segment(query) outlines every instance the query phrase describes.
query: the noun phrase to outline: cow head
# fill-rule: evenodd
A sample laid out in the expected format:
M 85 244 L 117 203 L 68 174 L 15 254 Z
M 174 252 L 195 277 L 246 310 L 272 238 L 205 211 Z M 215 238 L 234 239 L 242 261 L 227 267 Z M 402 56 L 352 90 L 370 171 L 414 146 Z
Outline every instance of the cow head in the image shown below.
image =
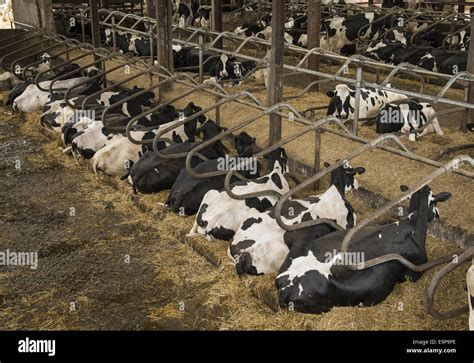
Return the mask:
M 326 95 L 331 98 L 328 108 L 327 115 L 337 117 L 341 119 L 347 119 L 353 117 L 355 97 L 355 91 L 345 84 L 341 84 L 336 86 L 335 90 L 326 92 Z
M 199 112 L 202 111 L 202 107 L 196 106 L 193 102 L 189 102 L 188 104 L 183 110 L 180 114 L 180 117 L 182 117 L 186 118 Z M 195 118 L 200 124 L 203 124 L 206 120 L 207 119 L 205 115 L 201 115 Z
M 233 62 L 235 61 L 235 57 L 229 58 L 226 54 L 222 54 L 219 60 L 216 65 L 217 69 L 216 70 L 217 75 L 217 79 L 225 78 L 228 77 L 231 72 L 233 68 Z
M 256 141 L 256 138 L 253 138 L 245 132 L 243 130 L 239 135 L 234 137 L 234 144 L 237 151 L 238 155 L 241 155 L 248 150 L 252 150 L 255 145 Z
M 146 107 L 150 107 L 152 104 L 155 95 L 152 91 L 148 91 L 137 97 L 141 105 Z M 132 95 L 140 92 L 144 90 L 145 89 L 134 86 L 130 93 L 132 94 Z
M 357 175 L 362 175 L 366 171 L 364 167 L 359 167 L 353 168 L 347 161 L 342 166 L 338 168 L 331 173 L 331 185 L 334 185 L 339 191 L 343 195 L 359 188 L 358 181 L 355 177 Z M 330 166 L 329 162 L 324 162 L 324 165 L 326 168 Z
M 283 25 L 286 27 L 284 28 L 288 30 L 293 28 L 295 24 L 294 18 L 292 17 L 290 17 L 288 21 Z
M 267 26 L 271 25 L 272 18 L 272 14 L 266 14 L 261 17 L 260 22 L 263 27 L 267 27 Z
M 288 156 L 283 148 L 277 148 L 277 149 L 273 151 L 268 154 L 268 170 L 272 170 L 279 169 L 282 173 L 286 173 L 289 172 L 288 166 L 287 164 L 288 160 Z
M 410 199 L 409 214 L 419 212 L 424 210 L 422 203 L 427 203 L 427 219 L 429 223 L 435 219 L 439 219 L 440 215 L 437 207 L 437 203 L 441 202 L 445 202 L 451 198 L 452 194 L 448 192 L 441 192 L 437 194 L 434 194 L 429 186 L 425 186 L 420 189 L 411 196 Z M 401 185 L 400 190 L 404 192 L 410 188 L 405 185 Z
M 204 141 L 208 140 L 214 137 L 227 130 L 227 128 L 218 126 L 215 122 L 209 119 L 210 120 L 205 121 L 200 127 L 196 129 L 196 134 L 202 134 L 202 137 Z

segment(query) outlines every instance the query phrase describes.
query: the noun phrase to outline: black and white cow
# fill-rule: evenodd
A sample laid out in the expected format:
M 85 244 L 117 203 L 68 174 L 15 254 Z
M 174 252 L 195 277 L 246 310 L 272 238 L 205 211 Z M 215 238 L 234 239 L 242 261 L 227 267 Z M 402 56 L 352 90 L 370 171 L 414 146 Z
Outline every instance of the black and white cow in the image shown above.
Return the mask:
M 127 137 L 121 134 L 115 134 L 108 137 L 105 145 L 96 152 L 95 153 L 92 159 L 93 170 L 96 175 L 98 171 L 101 171 L 108 176 L 121 176 L 127 172 L 125 161 L 129 160 L 136 162 L 147 149 L 146 147 L 132 143 Z M 140 140 L 140 141 L 153 139 L 155 137 L 155 133 L 151 132 L 133 131 L 129 134 L 136 140 Z
M 385 42 L 381 41 L 374 45 L 369 46 L 366 51 L 365 56 L 377 60 L 382 61 L 389 64 L 393 63 L 395 54 L 400 51 L 406 48 L 404 44 L 400 42 Z
M 291 307 L 296 311 L 310 313 L 324 313 L 336 306 L 370 306 L 385 300 L 397 283 L 402 282 L 409 278 L 415 281 L 421 277 L 421 273 L 412 271 L 395 260 L 365 269 L 351 270 L 348 265 L 361 263 L 385 254 L 398 253 L 416 265 L 421 264 L 428 261 L 425 245 L 428 223 L 439 216 L 436 206 L 438 202 L 446 201 L 451 197 L 451 193 L 443 192 L 434 196 L 429 187 L 425 186 L 413 195 L 410 201 L 408 217 L 394 223 L 364 228 L 355 236 L 348 252 L 344 254 L 340 251 L 341 243 L 347 232 L 346 230 L 336 231 L 320 238 L 310 241 L 295 242 L 276 277 L 280 306 Z
M 255 275 L 273 273 L 277 273 L 289 251 L 285 238 L 286 235 L 291 240 L 308 240 L 307 233 L 311 236 L 309 240 L 321 237 L 336 230 L 331 226 L 325 224 L 305 229 L 304 233 L 292 232 L 287 235 L 284 229 L 279 226 L 275 217 L 275 206 L 262 213 L 255 210 L 250 211 L 249 216 L 241 224 L 237 230 L 228 251 L 231 258 L 235 264 L 238 275 L 245 273 Z M 293 199 L 284 204 L 282 212 L 283 222 L 289 225 L 322 218 L 332 219 L 342 228 L 352 228 L 356 222 L 356 215 L 351 205 L 344 197 L 345 193 L 358 188 L 357 180 L 354 179 L 354 175 L 364 173 L 365 169 L 360 167 L 355 169 L 348 164 L 336 169 L 331 176 L 331 186 L 323 193 L 305 200 Z
M 206 5 L 202 5 L 198 8 L 196 16 L 193 21 L 194 25 L 194 26 L 199 27 L 206 29 L 210 27 L 211 6 Z
M 14 111 L 25 112 L 33 112 L 41 110 L 45 106 L 47 102 L 58 98 L 58 94 L 52 95 L 47 91 L 42 91 L 34 84 L 30 84 L 25 89 L 13 102 L 12 106 Z M 86 72 L 85 77 L 80 77 L 58 81 L 54 84 L 53 89 L 59 92 L 77 85 L 88 80 L 88 78 L 95 75 L 97 71 L 97 67 L 91 67 Z M 101 80 L 97 79 L 88 83 L 79 89 L 77 93 L 81 94 L 93 93 L 100 89 Z M 49 88 L 52 81 L 45 81 L 40 83 L 42 88 Z
M 81 115 L 93 118 L 95 118 L 95 114 L 99 115 L 103 110 L 103 108 L 111 105 L 137 93 L 143 91 L 143 88 L 134 87 L 133 89 L 127 89 L 116 92 L 105 92 L 92 99 L 85 105 L 86 109 L 78 113 L 72 108 L 62 99 L 52 101 L 47 103 L 43 109 L 43 113 L 40 120 L 42 126 L 46 126 L 58 132 L 61 131 L 65 133 L 68 128 L 72 128 L 75 123 L 80 121 Z M 154 97 L 154 92 L 145 92 L 145 93 L 119 106 L 111 108 L 109 112 L 130 117 L 136 116 L 143 112 L 142 106 L 150 106 Z M 85 97 L 79 97 L 71 99 L 72 104 L 81 105 Z M 70 136 L 75 133 L 68 131 Z M 70 117 L 76 115 L 80 117 Z
M 144 154 L 131 168 L 128 174 L 121 178 L 129 177 L 131 182 L 134 192 L 139 192 L 144 194 L 155 193 L 168 189 L 171 189 L 179 174 L 186 166 L 186 157 L 175 158 L 171 159 L 164 159 L 156 155 L 152 150 Z M 172 154 L 188 152 L 202 142 L 188 142 L 186 143 L 181 143 L 170 145 L 160 151 L 165 154 Z M 204 156 L 211 160 L 224 157 L 225 150 L 222 144 L 219 142 L 202 149 L 200 153 Z M 197 156 L 192 159 L 191 164 L 193 167 L 203 162 L 203 160 Z
M 418 61 L 417 65 L 428 70 L 448 74 L 453 74 L 453 75 L 466 70 L 467 66 L 467 52 L 463 51 L 449 51 L 445 49 L 439 49 L 427 54 L 426 54 Z
M 303 47 L 307 47 L 307 31 L 303 29 L 298 29 L 294 28 L 296 29 L 292 29 L 285 31 L 284 35 L 284 39 L 286 43 Z
M 405 48 L 400 48 L 394 52 L 393 60 L 393 64 L 397 65 L 401 63 L 407 62 L 416 65 L 418 62 L 424 55 L 432 53 L 434 50 L 434 48 L 427 46 L 421 46 L 418 45 L 414 46 L 409 46 Z
M 126 53 L 135 51 L 131 45 L 132 34 L 122 31 L 115 31 L 115 36 L 116 46 L 121 53 Z M 108 48 L 113 46 L 113 33 L 111 29 L 105 29 L 105 44 Z
M 193 227 L 187 236 L 203 235 L 210 240 L 211 236 L 218 239 L 229 240 L 233 237 L 239 226 L 252 209 L 262 212 L 276 204 L 277 198 L 273 195 L 262 197 L 249 198 L 244 200 L 236 200 L 230 197 L 226 191 L 210 190 L 205 195 L 200 206 Z M 280 148 L 269 154 L 269 167 L 270 173 L 262 177 L 244 182 L 238 182 L 231 185 L 231 189 L 234 193 L 239 194 L 272 190 L 284 195 L 289 189 L 289 185 L 283 174 L 287 171 L 287 157 L 285 151 Z
M 218 60 L 215 60 L 212 66 L 209 71 L 210 76 L 209 80 L 214 81 L 218 81 L 229 80 L 233 86 L 239 85 L 243 82 L 238 80 L 243 78 L 256 68 L 256 62 L 252 61 L 245 61 L 239 62 L 233 57 L 229 58 L 226 54 L 222 54 Z
M 190 175 L 184 167 L 180 172 L 169 194 L 166 204 L 173 212 L 188 215 L 196 214 L 206 193 L 211 189 L 220 190 L 224 188 L 224 183 L 225 175 L 215 176 L 216 177 L 196 179 Z M 240 135 L 235 137 L 234 142 L 236 148 L 239 156 L 236 158 L 228 158 L 229 162 L 236 162 L 245 158 L 251 158 L 253 154 L 253 147 L 256 141 L 243 131 Z M 202 162 L 193 169 L 199 174 L 220 170 L 225 170 L 225 157 L 220 159 L 210 160 Z M 245 177 L 251 179 L 258 177 L 258 167 L 257 162 L 253 163 L 254 168 L 245 168 L 240 173 Z M 237 182 L 238 178 L 234 176 L 231 182 Z M 201 127 L 208 126 L 208 122 Z M 210 138 L 208 134 L 205 138 Z
M 270 26 L 271 26 L 271 15 L 268 14 L 264 16 L 258 21 L 253 23 L 244 23 L 240 26 L 233 30 L 235 34 L 240 35 L 247 37 L 256 36 Z
M 13 102 L 13 110 L 19 112 L 33 112 L 41 110 L 45 106 L 47 102 L 52 100 L 52 97 L 49 91 L 43 91 L 38 88 L 35 84 L 29 84 L 25 89 Z M 53 89 L 66 89 L 76 85 L 84 81 L 87 78 L 82 77 L 61 81 L 56 82 Z M 40 83 L 41 87 L 48 88 L 51 82 L 52 81 L 45 81 Z
M 194 21 L 198 16 L 198 11 L 200 6 L 199 2 L 195 0 L 191 0 L 190 2 L 185 2 L 177 0 L 177 11 L 178 23 L 179 27 L 183 28 L 189 25 L 193 25 Z
M 94 171 L 100 170 L 109 175 L 121 176 L 127 173 L 126 162 L 129 159 L 129 164 L 137 162 L 141 155 L 150 149 L 148 145 L 137 145 L 133 143 L 125 136 L 119 134 L 117 135 L 109 135 L 105 144 L 102 148 L 96 151 L 93 157 L 93 165 Z M 205 115 L 201 115 L 189 122 L 163 134 L 161 137 L 171 139 L 176 143 L 193 142 L 195 139 L 195 135 L 198 121 L 201 125 L 206 119 Z M 159 131 L 180 122 L 183 118 L 188 117 L 202 110 L 201 108 L 190 102 L 185 109 L 179 112 L 179 118 L 171 122 L 162 125 L 152 131 L 145 132 L 141 131 L 131 131 L 132 138 L 138 140 L 146 140 L 153 139 Z M 164 141 L 158 141 L 158 148 L 162 149 L 169 143 Z
M 434 108 L 428 103 L 424 102 L 420 102 L 416 99 L 412 98 L 388 103 L 381 109 L 376 118 L 376 131 L 380 134 L 398 132 L 409 135 L 409 140 L 414 141 L 418 138 L 422 137 L 429 133 L 435 133 L 440 136 L 445 135 L 440 127 Z M 429 119 L 433 119 L 428 126 L 418 135 L 417 130 L 423 126 Z
M 380 109 L 387 103 L 407 98 L 407 96 L 390 91 L 378 90 L 372 88 L 365 87 L 361 88 L 361 93 L 359 111 L 359 117 L 362 118 L 372 117 L 376 116 Z M 328 108 L 327 113 L 328 116 L 334 116 L 343 119 L 353 118 L 354 114 L 355 96 L 355 90 L 344 84 L 340 84 L 336 86 L 334 91 L 327 91 L 327 96 L 331 98 Z
M 9 86 L 8 89 L 9 90 L 13 89 L 14 86 L 21 82 L 21 81 L 16 75 L 11 72 L 8 71 L 3 73 L 0 76 L 0 82 L 7 82 Z
M 355 44 L 358 37 L 358 33 L 361 28 L 369 25 L 361 34 L 361 39 L 371 39 L 387 25 L 389 21 L 376 21 L 379 17 L 373 12 L 367 12 L 363 14 L 352 15 L 345 17 L 336 17 L 325 20 L 321 25 L 321 29 L 324 33 L 320 41 L 320 47 L 338 53 L 343 46 Z
M 308 18 L 306 14 L 297 14 L 296 16 L 292 17 L 289 18 L 287 22 L 285 22 L 285 28 L 286 30 L 297 29 L 307 29 L 307 22 Z
M 195 67 L 188 71 L 195 72 L 199 72 L 199 49 L 192 47 L 177 47 L 173 57 L 174 68 L 177 69 L 188 67 Z M 214 63 L 212 59 L 208 61 L 207 60 L 211 57 L 218 55 L 216 53 L 207 50 L 203 50 L 203 72 L 207 74 Z
M 466 281 L 468 292 L 469 314 L 469 327 L 471 331 L 474 331 L 474 265 L 472 265 L 469 269 L 467 273 Z

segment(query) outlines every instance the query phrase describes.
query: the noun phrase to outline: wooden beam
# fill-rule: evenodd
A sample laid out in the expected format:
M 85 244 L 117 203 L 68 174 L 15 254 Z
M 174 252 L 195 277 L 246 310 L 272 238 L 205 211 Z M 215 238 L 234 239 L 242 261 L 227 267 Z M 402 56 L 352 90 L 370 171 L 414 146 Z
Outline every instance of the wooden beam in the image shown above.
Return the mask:
M 146 0 L 146 6 L 147 16 L 151 18 L 155 18 L 156 11 L 155 8 L 155 0 Z
M 283 89 L 284 35 L 285 9 L 285 2 L 280 0 L 272 0 L 272 45 L 270 61 L 269 83 L 269 87 L 267 95 L 267 103 L 269 107 L 281 102 L 282 101 Z M 275 114 L 270 114 L 269 143 L 270 145 L 281 139 L 282 132 L 281 117 Z
M 474 36 L 471 36 L 469 44 L 468 56 L 467 67 L 467 72 L 474 74 Z M 461 129 L 467 133 L 467 129 L 466 125 L 468 124 L 474 123 L 474 110 L 470 108 L 467 112 L 467 118 L 463 118 L 461 122 Z M 474 104 L 474 81 L 471 81 L 469 84 L 468 92 L 466 101 L 469 103 Z M 474 18 L 471 16 L 471 34 L 474 34 Z
M 320 39 L 321 17 L 321 0 L 308 0 L 308 41 L 307 48 L 310 49 L 316 48 L 320 46 Z M 308 60 L 307 68 L 311 70 L 319 71 L 320 61 L 319 56 L 315 55 L 311 55 Z M 313 76 L 308 77 L 308 83 L 317 80 L 317 77 Z M 314 88 L 315 91 L 319 91 L 319 85 Z
M 211 29 L 218 32 L 222 32 L 223 28 L 222 23 L 222 0 L 211 0 L 211 7 L 212 5 L 211 14 Z M 222 40 L 215 44 L 217 48 L 222 48 Z
M 94 0 L 90 0 L 89 2 L 91 17 L 91 23 L 92 41 L 92 45 L 95 47 L 101 47 L 100 33 L 99 14 L 98 2 Z M 96 56 L 93 57 L 97 60 L 99 58 Z
M 155 7 L 155 16 L 157 23 L 156 32 L 157 30 L 157 46 L 158 64 L 173 73 L 172 37 L 172 5 L 171 0 L 156 0 Z M 160 88 L 160 92 L 165 92 L 170 90 L 172 86 L 172 82 L 163 84 Z

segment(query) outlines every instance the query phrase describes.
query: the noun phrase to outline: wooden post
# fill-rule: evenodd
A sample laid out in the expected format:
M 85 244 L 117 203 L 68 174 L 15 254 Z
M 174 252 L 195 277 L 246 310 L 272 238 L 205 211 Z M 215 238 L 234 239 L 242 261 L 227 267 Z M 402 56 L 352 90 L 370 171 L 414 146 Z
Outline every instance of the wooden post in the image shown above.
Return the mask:
M 93 0 L 90 0 L 89 2 L 91 17 L 91 21 L 92 41 L 92 45 L 95 47 L 101 47 L 100 32 L 99 16 L 98 7 L 98 2 Z M 95 54 L 94 57 L 97 61 L 98 58 Z
M 41 8 L 40 10 L 42 13 L 43 17 L 42 21 L 44 29 L 51 32 L 56 32 L 55 19 L 54 21 L 53 11 L 52 0 L 43 0 L 42 2 L 37 4 L 41 4 Z
M 270 64 L 269 85 L 267 96 L 267 104 L 270 107 L 282 101 L 283 92 L 284 38 L 285 4 L 285 2 L 280 0 L 272 0 L 272 44 Z M 269 143 L 270 145 L 281 139 L 282 129 L 281 118 L 278 114 L 270 114 Z
M 155 7 L 155 0 L 146 0 L 146 6 L 147 16 L 151 18 L 155 18 L 155 12 L 156 14 Z
M 222 32 L 223 29 L 222 24 L 222 0 L 211 0 L 212 9 L 211 10 L 211 29 L 217 32 Z M 216 48 L 218 48 L 222 49 L 222 40 L 218 40 L 220 41 L 215 44 Z
M 172 5 L 171 0 L 156 0 L 155 9 L 155 15 L 157 23 L 156 32 L 157 30 L 157 54 L 158 64 L 173 73 L 172 37 Z M 166 82 L 160 88 L 160 92 L 165 92 L 170 90 L 172 86 L 172 82 Z
M 467 72 L 474 75 L 474 36 L 471 36 L 470 40 L 468 53 Z M 474 123 L 474 109 L 468 109 L 467 114 L 467 118 L 462 118 L 461 125 L 461 130 L 467 133 L 467 124 Z M 474 105 L 474 80 L 469 83 L 467 98 L 467 102 Z M 471 34 L 474 34 L 474 18 L 471 16 Z
M 321 0 L 308 0 L 308 41 L 307 48 L 310 49 L 316 48 L 320 46 L 320 39 L 321 17 Z M 315 55 L 311 55 L 308 60 L 307 68 L 311 70 L 319 71 L 319 67 L 320 63 L 319 56 Z M 312 76 L 308 78 L 308 83 L 315 81 L 318 77 Z M 315 91 L 319 91 L 319 84 L 313 88 Z

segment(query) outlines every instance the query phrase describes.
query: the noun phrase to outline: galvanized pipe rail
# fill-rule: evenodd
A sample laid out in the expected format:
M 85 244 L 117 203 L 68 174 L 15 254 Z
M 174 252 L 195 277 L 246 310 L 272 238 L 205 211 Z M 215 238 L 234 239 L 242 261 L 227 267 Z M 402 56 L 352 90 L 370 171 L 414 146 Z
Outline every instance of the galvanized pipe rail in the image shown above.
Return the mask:
M 438 166 L 439 164 L 438 162 L 425 158 L 414 155 L 414 156 L 407 155 L 399 150 L 391 148 L 385 147 L 381 147 L 386 151 L 402 156 L 407 157 L 420 161 L 429 165 Z M 331 133 L 351 139 L 354 141 L 365 143 L 366 140 L 356 137 L 358 136 L 342 134 L 338 131 L 330 128 L 324 128 L 323 126 L 323 130 Z M 469 172 L 462 170 L 456 170 L 457 173 L 471 178 L 471 174 Z M 348 82 L 349 83 L 354 81 L 343 77 L 337 77 L 331 76 L 332 79 L 341 80 Z M 406 92 L 408 96 L 423 98 L 415 93 L 411 92 Z M 318 75 L 325 75 L 318 72 L 310 71 L 306 70 L 309 72 Z M 369 84 L 369 86 L 380 89 L 380 86 L 376 85 Z M 396 92 L 396 89 L 390 88 L 384 88 L 388 90 Z M 245 101 L 240 100 L 236 100 L 237 102 L 245 104 Z M 436 97 L 429 96 L 431 100 L 437 100 Z M 298 67 L 293 67 L 293 70 L 298 70 Z M 461 102 L 461 108 L 466 106 Z M 462 74 L 457 77 L 461 78 Z M 214 92 L 210 91 L 212 93 L 219 95 Z M 441 98 L 440 102 L 444 101 Z M 453 82 L 455 80 L 450 80 Z M 468 105 L 471 107 L 473 105 Z M 286 115 L 281 115 L 284 117 Z M 304 120 L 307 122 L 309 120 Z

